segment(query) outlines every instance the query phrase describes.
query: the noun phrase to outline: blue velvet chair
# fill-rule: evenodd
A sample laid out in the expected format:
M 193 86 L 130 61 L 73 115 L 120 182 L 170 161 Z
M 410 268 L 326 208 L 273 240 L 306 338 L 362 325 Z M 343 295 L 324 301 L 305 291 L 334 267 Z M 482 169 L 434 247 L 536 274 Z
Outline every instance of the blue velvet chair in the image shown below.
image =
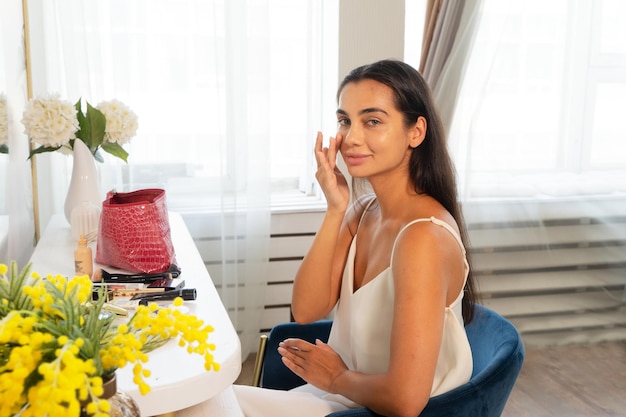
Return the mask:
M 469 382 L 451 391 L 431 398 L 419 417 L 450 416 L 494 417 L 500 416 L 521 370 L 525 354 L 522 340 L 516 328 L 506 319 L 494 311 L 481 305 L 476 305 L 474 320 L 465 328 L 472 349 L 473 363 L 473 373 Z M 316 339 L 327 340 L 332 321 L 320 321 L 302 326 L 295 323 L 286 323 L 275 326 L 267 338 L 262 339 L 257 357 L 253 383 L 258 386 L 276 389 L 291 389 L 305 382 L 284 366 L 277 351 L 278 343 L 286 338 L 295 337 L 304 339 L 312 342 Z M 359 408 L 329 414 L 327 417 L 375 417 L 380 416 L 366 408 Z

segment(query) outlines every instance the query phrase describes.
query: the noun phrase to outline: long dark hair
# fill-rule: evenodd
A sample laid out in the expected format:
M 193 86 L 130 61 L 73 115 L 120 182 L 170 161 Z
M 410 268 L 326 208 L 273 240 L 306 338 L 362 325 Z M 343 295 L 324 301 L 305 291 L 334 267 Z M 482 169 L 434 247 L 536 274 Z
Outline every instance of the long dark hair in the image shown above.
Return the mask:
M 349 73 L 338 87 L 337 100 L 346 84 L 367 79 L 371 79 L 387 86 L 393 91 L 396 108 L 403 113 L 405 128 L 414 125 L 420 115 L 427 120 L 426 136 L 422 143 L 412 151 L 409 163 L 409 174 L 417 194 L 425 194 L 434 198 L 453 216 L 459 228 L 464 247 L 469 249 L 469 239 L 457 193 L 456 172 L 447 148 L 445 131 L 433 100 L 429 86 L 417 70 L 403 62 L 395 60 L 384 60 L 358 67 Z M 469 275 L 464 289 L 465 293 L 463 301 L 463 314 L 466 325 L 472 320 L 474 310 L 473 306 L 478 300 L 473 278 L 469 250 L 467 250 L 467 259 L 470 264 Z

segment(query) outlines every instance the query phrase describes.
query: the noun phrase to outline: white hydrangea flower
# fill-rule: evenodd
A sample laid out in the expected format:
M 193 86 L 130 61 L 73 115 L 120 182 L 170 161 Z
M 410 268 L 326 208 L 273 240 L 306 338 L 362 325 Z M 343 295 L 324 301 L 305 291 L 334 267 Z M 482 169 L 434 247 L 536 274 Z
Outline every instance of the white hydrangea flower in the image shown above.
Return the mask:
M 128 106 L 118 100 L 114 99 L 100 103 L 97 107 L 104 115 L 106 119 L 105 135 L 104 140 L 108 142 L 115 142 L 122 145 L 128 142 L 131 138 L 135 136 L 138 126 L 138 117 Z
M 52 95 L 47 97 L 34 99 L 29 101 L 23 114 L 22 122 L 25 127 L 25 132 L 32 142 L 49 147 L 57 147 L 65 145 L 72 139 L 76 138 L 75 134 L 79 127 L 76 110 L 72 104 L 68 101 L 60 100 L 58 95 Z
M 8 143 L 8 117 L 6 97 L 4 94 L 0 94 L 0 145 Z

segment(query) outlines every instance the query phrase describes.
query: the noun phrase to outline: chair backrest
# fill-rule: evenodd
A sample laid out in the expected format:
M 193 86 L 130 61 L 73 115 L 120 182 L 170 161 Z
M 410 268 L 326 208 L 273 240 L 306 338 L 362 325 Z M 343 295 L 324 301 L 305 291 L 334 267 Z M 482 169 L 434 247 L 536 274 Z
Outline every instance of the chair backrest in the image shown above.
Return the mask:
M 506 319 L 494 311 L 482 305 L 476 305 L 474 318 L 466 329 L 473 356 L 473 373 L 469 382 L 446 393 L 431 398 L 420 416 L 425 417 L 431 417 L 447 415 L 462 416 L 500 417 L 523 365 L 525 351 L 522 339 L 516 328 Z
M 525 354 L 524 346 L 519 332 L 509 321 L 491 309 L 476 304 L 474 318 L 466 329 L 473 356 L 473 374 L 469 382 L 448 392 L 431 398 L 419 417 L 463 416 L 496 417 L 500 416 L 521 370 Z M 316 338 L 327 341 L 332 321 L 322 321 L 306 325 L 299 325 L 295 323 L 286 323 L 274 326 L 268 338 L 260 386 L 277 389 L 291 389 L 305 382 L 284 366 L 276 350 L 280 341 L 290 337 L 297 337 L 313 342 Z M 358 409 L 329 414 L 329 417 L 368 416 L 377 416 L 368 410 Z

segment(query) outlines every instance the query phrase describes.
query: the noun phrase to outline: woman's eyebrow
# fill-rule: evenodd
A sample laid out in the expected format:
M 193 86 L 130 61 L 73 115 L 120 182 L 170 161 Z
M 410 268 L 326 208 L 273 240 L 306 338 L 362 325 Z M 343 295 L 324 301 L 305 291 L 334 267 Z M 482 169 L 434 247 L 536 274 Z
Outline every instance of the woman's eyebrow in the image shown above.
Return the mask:
M 370 108 L 366 108 L 359 111 L 359 115 L 361 115 L 369 113 L 374 113 L 379 112 L 388 115 L 388 113 L 384 110 L 380 108 L 372 107 Z M 341 109 L 337 109 L 335 113 L 347 116 L 348 114 L 347 112 Z

